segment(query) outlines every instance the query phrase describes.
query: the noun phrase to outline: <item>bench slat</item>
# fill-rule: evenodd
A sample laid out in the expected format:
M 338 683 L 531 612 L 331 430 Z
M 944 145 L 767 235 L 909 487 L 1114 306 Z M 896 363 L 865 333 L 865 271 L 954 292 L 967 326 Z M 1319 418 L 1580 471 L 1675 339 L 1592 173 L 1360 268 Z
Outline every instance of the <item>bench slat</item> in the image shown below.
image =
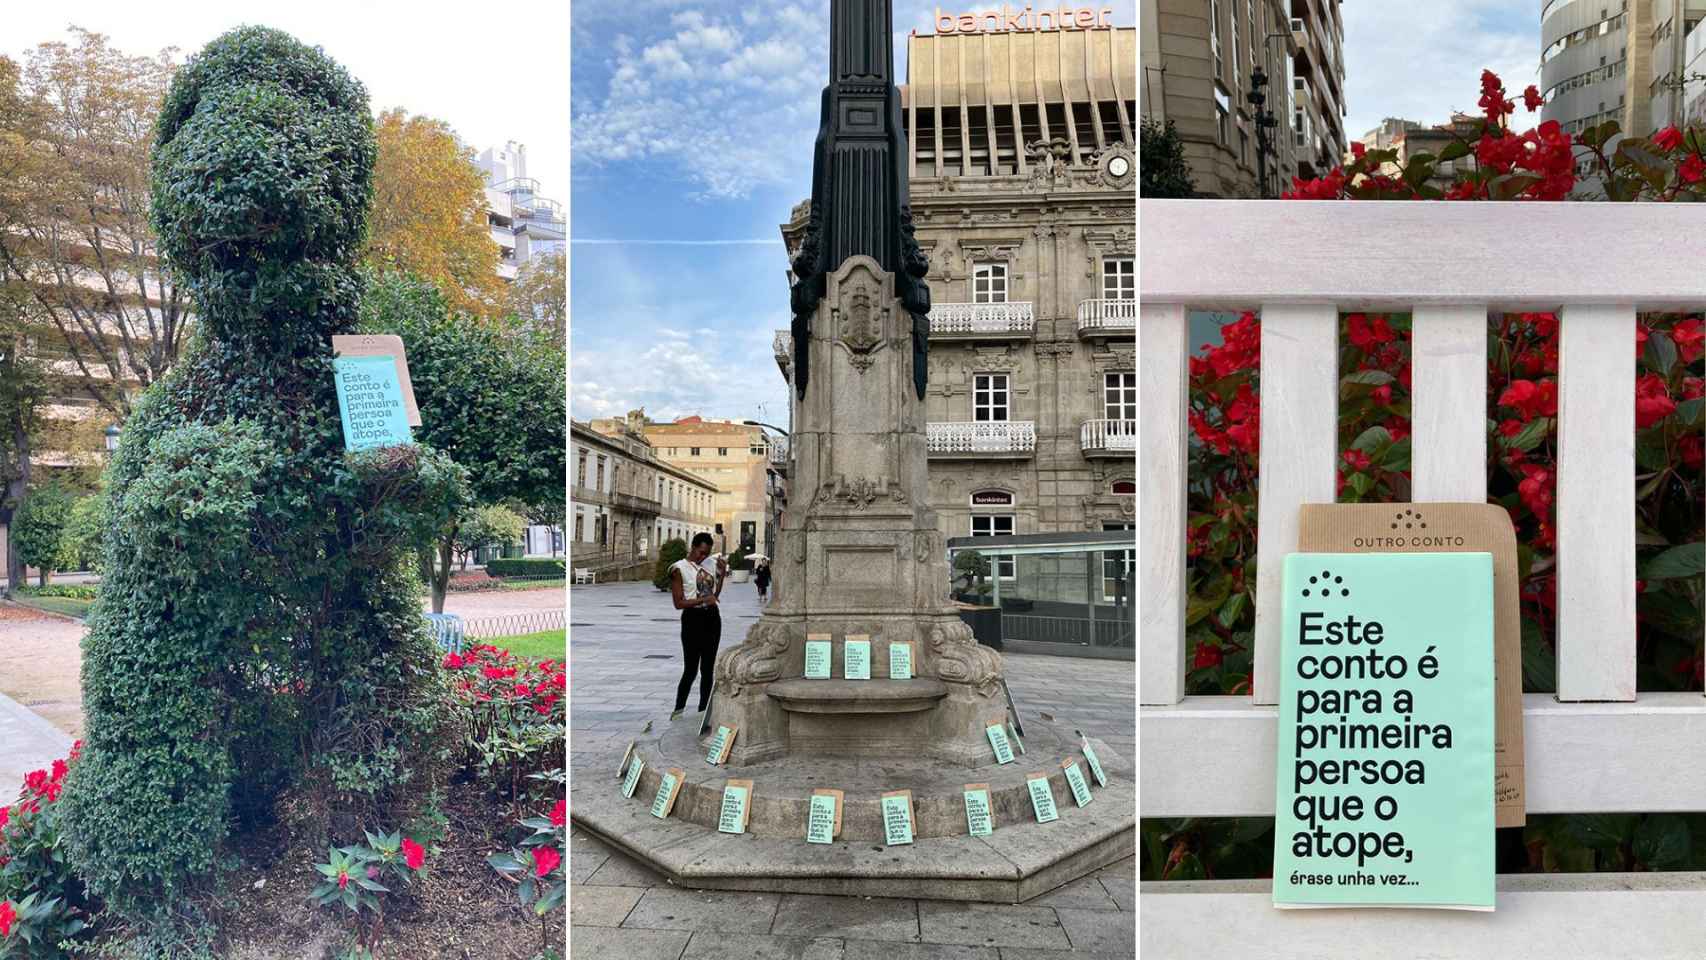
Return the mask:
M 1261 310 L 1260 441 L 1257 584 L 1253 692 L 1257 703 L 1274 704 L 1279 694 L 1283 556 L 1296 551 L 1300 504 L 1335 502 L 1338 379 L 1337 362 L 1337 310 L 1332 304 L 1269 304 Z
M 1142 582 L 1144 599 L 1141 603 L 1141 703 L 1174 704 L 1184 697 L 1186 651 L 1184 647 L 1187 453 L 1187 403 L 1189 339 L 1188 313 L 1182 304 L 1144 304 L 1139 329 L 1139 361 L 1141 473 L 1140 522 L 1144 545 Z
M 1485 502 L 1487 489 L 1486 416 L 1488 314 L 1484 305 L 1422 306 L 1414 310 L 1411 362 L 1412 388 L 1412 497 L 1415 502 Z
M 1634 457 L 1635 309 L 1632 305 L 1612 306 L 1566 306 L 1561 314 L 1557 499 L 1557 687 L 1559 699 L 1569 701 L 1630 701 L 1636 698 L 1635 560 L 1634 527 L 1635 464 Z

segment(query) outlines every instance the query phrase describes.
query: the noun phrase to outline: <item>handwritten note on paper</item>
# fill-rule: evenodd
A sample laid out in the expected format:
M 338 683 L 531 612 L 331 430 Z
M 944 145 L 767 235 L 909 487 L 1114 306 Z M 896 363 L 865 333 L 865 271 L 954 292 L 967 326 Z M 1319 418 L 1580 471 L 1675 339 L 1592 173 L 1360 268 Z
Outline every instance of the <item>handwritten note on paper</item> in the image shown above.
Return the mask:
M 885 832 L 885 844 L 889 846 L 911 844 L 913 839 L 912 801 L 910 791 L 894 791 L 882 794 L 881 803 Z
M 661 819 L 667 818 L 669 811 L 673 804 L 676 788 L 680 781 L 672 771 L 662 777 L 650 811 L 653 817 Z
M 870 680 L 870 642 L 868 638 L 849 634 L 844 642 L 844 678 L 850 680 Z
M 1037 822 L 1042 823 L 1058 820 L 1058 812 L 1053 797 L 1049 781 L 1045 773 L 1034 773 L 1027 780 L 1027 786 Z
M 907 641 L 889 643 L 889 679 L 906 680 L 911 679 L 913 673 L 912 656 L 913 644 Z
M 1087 783 L 1075 759 L 1069 759 L 1062 762 L 1062 767 L 1075 802 L 1078 807 L 1082 807 L 1091 802 L 1092 796 Z
M 1007 735 L 1004 723 L 998 722 L 986 726 L 986 733 L 991 743 L 998 764 L 1010 763 L 1015 759 L 1013 751 Z
M 835 829 L 836 799 L 833 795 L 815 794 L 810 799 L 806 839 L 809 843 L 828 844 L 833 842 Z
M 1106 787 L 1107 779 L 1095 752 L 1087 740 L 1081 744 L 1082 751 L 1090 766 L 1092 774 L 1099 786 Z
M 988 836 L 992 834 L 993 826 L 988 784 L 966 784 L 964 788 L 964 799 L 969 835 L 974 836 Z
M 718 832 L 743 835 L 746 826 L 751 787 L 730 782 L 725 788 L 719 815 Z
M 629 798 L 633 796 L 643 770 L 643 761 L 636 755 L 631 762 L 626 776 L 622 784 L 622 793 L 625 798 Z
M 811 634 L 805 645 L 804 677 L 808 679 L 829 679 L 831 674 L 832 643 L 826 634 Z

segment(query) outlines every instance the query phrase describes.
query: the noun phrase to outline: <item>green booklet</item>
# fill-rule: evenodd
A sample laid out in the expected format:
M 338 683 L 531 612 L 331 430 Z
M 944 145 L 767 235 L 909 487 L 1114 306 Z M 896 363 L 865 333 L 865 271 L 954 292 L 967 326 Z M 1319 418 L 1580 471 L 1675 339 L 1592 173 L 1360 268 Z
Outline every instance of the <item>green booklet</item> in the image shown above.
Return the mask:
M 1273 896 L 1277 907 L 1396 906 L 1492 910 L 1494 903 L 1494 804 L 1492 795 L 1494 730 L 1492 555 L 1486 553 L 1294 554 L 1285 557 Z
M 334 380 L 346 450 L 356 451 L 385 446 L 412 443 L 412 436 L 395 359 L 389 356 L 338 356 L 333 359 Z

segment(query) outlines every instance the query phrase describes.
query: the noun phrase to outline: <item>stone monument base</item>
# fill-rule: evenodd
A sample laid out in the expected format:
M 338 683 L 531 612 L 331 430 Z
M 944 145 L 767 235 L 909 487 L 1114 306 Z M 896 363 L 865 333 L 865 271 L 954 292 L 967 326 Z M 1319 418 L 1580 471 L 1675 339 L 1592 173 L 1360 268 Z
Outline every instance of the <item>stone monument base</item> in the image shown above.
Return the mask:
M 704 759 L 708 743 L 689 716 L 635 745 L 645 767 L 633 798 L 623 798 L 615 771 L 576 771 L 569 806 L 574 824 L 684 887 L 695 888 L 1018 903 L 1028 900 L 1133 854 L 1135 847 L 1135 770 L 1102 742 L 1090 740 L 1110 781 L 1106 787 L 1096 786 L 1071 730 L 1040 721 L 1027 722 L 1026 752 L 1007 765 L 997 765 L 990 752 L 975 766 L 948 765 L 912 754 L 877 757 L 819 759 L 795 755 L 776 760 L 711 767 Z M 844 790 L 842 835 L 829 845 L 805 842 L 806 812 L 811 792 L 819 787 Z M 878 803 L 884 790 L 911 789 L 916 813 L 913 844 L 885 847 Z M 715 828 L 724 782 L 729 778 L 753 780 L 750 821 L 744 835 L 721 834 Z M 989 837 L 968 836 L 962 796 L 965 783 L 988 783 L 995 827 Z M 1060 819 L 1037 824 L 1025 785 L 1026 775 L 1047 771 Z M 667 820 L 652 817 L 649 810 L 664 771 L 672 767 L 685 771 L 686 781 Z M 1092 801 L 1081 809 L 1074 802 L 1059 764 L 1075 756 L 1090 785 Z

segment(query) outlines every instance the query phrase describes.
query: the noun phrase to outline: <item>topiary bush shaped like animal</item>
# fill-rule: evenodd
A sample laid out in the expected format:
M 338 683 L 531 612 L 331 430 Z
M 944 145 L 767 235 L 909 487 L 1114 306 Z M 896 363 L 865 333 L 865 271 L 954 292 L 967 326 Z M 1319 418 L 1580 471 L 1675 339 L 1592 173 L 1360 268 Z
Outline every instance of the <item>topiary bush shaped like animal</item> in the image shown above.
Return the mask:
M 85 755 L 66 785 L 67 852 L 90 889 L 122 917 L 144 923 L 182 913 L 232 848 L 231 833 L 270 819 L 282 790 L 305 797 L 320 831 L 349 836 L 356 822 L 395 822 L 436 790 L 446 698 L 407 563 L 415 548 L 465 504 L 467 475 L 446 457 L 416 445 L 345 454 L 333 380 L 331 335 L 354 331 L 363 284 L 355 263 L 366 226 L 375 144 L 365 90 L 334 61 L 279 31 L 246 26 L 215 39 L 178 73 L 159 116 L 152 168 L 152 219 L 163 257 L 194 298 L 199 339 L 186 358 L 139 400 L 109 473 L 111 525 L 103 586 L 84 645 Z

